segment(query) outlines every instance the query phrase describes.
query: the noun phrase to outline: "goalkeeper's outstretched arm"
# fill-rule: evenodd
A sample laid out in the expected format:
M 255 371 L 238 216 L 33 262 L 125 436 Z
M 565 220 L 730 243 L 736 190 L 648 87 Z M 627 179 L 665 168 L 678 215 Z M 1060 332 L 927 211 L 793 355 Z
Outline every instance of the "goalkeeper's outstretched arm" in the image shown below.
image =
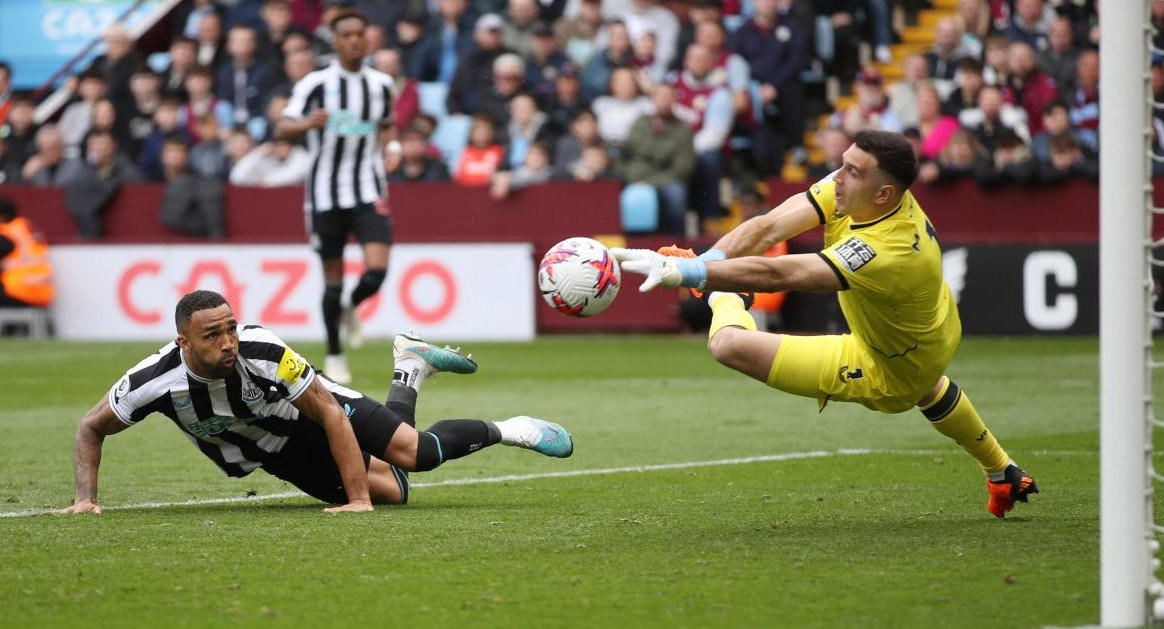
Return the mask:
M 803 192 L 789 198 L 766 214 L 749 219 L 724 236 L 713 247 L 722 252 L 727 258 L 760 255 L 777 243 L 786 240 L 821 224 L 821 216 Z

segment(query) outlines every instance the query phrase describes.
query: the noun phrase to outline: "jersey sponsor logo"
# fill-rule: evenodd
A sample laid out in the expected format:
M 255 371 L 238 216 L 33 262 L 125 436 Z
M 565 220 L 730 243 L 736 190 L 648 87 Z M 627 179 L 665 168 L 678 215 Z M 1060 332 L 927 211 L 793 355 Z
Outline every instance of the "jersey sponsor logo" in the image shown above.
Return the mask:
M 292 385 L 296 383 L 305 373 L 307 369 L 307 363 L 293 351 L 289 348 L 285 348 L 276 374 L 279 379 Z
M 249 404 L 254 403 L 264 398 L 263 391 L 252 381 L 248 380 L 243 385 L 241 389 L 241 393 L 243 401 Z
M 834 255 L 838 260 L 842 264 L 851 272 L 855 272 L 859 269 L 867 264 L 876 257 L 876 252 L 866 243 L 858 237 L 852 237 L 834 249 Z
M 114 403 L 116 404 L 120 403 L 122 397 L 128 393 L 130 389 L 130 384 L 128 376 L 124 376 L 118 383 L 114 391 Z
M 191 433 L 197 437 L 204 437 L 221 433 L 230 426 L 232 422 L 236 421 L 234 417 L 220 416 L 212 416 L 207 419 L 189 423 L 186 426 Z
M 376 126 L 373 122 L 361 120 L 356 113 L 345 110 L 341 110 L 329 113 L 326 128 L 327 131 L 342 136 L 363 136 L 372 134 L 376 132 Z

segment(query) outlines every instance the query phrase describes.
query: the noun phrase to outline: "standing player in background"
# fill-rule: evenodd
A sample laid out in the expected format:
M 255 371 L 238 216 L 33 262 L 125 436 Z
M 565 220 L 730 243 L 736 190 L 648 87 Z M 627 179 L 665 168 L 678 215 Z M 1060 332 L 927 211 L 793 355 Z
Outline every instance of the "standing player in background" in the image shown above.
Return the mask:
M 350 383 L 351 377 L 340 345 L 340 317 L 346 322 L 349 345 L 357 346 L 361 343 L 355 306 L 376 293 L 386 277 L 392 236 L 392 221 L 386 205 L 387 185 L 379 136 L 381 127 L 392 124 L 391 77 L 365 66 L 367 19 L 358 11 L 342 10 L 330 22 L 336 59 L 327 67 L 309 74 L 296 84 L 274 132 L 279 139 L 295 140 L 306 133 L 312 164 L 305 190 L 305 210 L 310 218 L 311 243 L 321 258 L 325 287 L 321 305 L 327 336 L 327 354 L 323 369 L 339 383 Z M 353 233 L 363 249 L 365 270 L 345 304 L 343 300 L 343 248 Z
M 707 291 L 766 291 L 799 290 L 836 293 L 852 334 L 804 336 L 759 332 L 739 293 L 713 292 L 707 297 L 713 313 L 708 346 L 715 360 L 780 390 L 817 399 L 822 410 L 829 400 L 853 401 L 883 413 L 900 413 L 917 406 L 935 429 L 954 440 L 980 463 L 988 479 L 988 510 L 998 518 L 1038 491 L 1034 479 L 1014 463 L 988 430 L 969 399 L 944 373 L 960 341 L 961 325 L 956 303 L 943 278 L 937 232 L 908 188 L 916 178 L 919 163 L 909 141 L 900 134 L 877 130 L 858 131 L 854 144 L 845 151 L 841 168 L 811 187 L 805 196 L 793 196 L 770 212 L 747 221 L 720 239 L 713 249 L 695 259 L 665 256 L 649 250 L 614 249 L 623 270 L 648 275 L 639 290 L 682 286 Z M 763 250 L 819 225 L 825 225 L 824 248 L 820 253 L 761 257 Z

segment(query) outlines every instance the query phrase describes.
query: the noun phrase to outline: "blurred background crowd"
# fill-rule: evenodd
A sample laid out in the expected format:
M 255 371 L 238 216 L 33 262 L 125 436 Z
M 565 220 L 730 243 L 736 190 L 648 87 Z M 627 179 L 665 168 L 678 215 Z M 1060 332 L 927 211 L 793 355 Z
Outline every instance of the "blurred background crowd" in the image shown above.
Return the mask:
M 329 16 L 346 7 L 368 16 L 366 64 L 395 78 L 394 127 L 385 132 L 383 160 L 391 182 L 442 181 L 485 187 L 499 200 L 522 188 L 553 180 L 622 182 L 624 221 L 642 207 L 654 213 L 641 229 L 681 235 L 711 234 L 763 207 L 765 178 L 812 181 L 836 169 L 853 133 L 871 127 L 903 132 L 913 141 L 923 164 L 918 178 L 927 184 L 970 178 L 984 186 L 1053 184 L 1068 178 L 1098 176 L 1098 0 L 187 0 L 170 17 L 172 33 L 167 50 L 148 52 L 118 25 L 106 32 L 103 53 L 67 80 L 69 104 L 38 125 L 32 95 L 11 90 L 11 68 L 0 62 L 0 184 L 61 185 L 83 236 L 100 235 L 100 209 L 125 182 L 166 182 L 162 221 L 185 233 L 222 236 L 222 186 L 299 186 L 313 165 L 305 147 L 274 139 L 272 132 L 295 82 L 332 61 Z M 1152 88 L 1164 95 L 1164 67 L 1153 59 Z M 1164 28 L 1164 2 L 1153 2 L 1153 21 Z M 1155 126 L 1164 138 L 1164 112 L 1158 111 Z

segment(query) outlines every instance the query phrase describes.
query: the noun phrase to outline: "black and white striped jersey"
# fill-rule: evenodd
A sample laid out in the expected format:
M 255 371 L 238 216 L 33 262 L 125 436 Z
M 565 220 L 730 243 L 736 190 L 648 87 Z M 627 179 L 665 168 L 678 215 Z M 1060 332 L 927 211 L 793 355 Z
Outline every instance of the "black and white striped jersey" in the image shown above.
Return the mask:
M 344 70 L 337 60 L 330 65 L 307 75 L 296 84 L 282 116 L 300 121 L 319 108 L 327 109 L 328 121 L 324 129 L 312 129 L 307 132 L 308 148 L 312 157 L 312 167 L 306 182 L 305 210 L 318 212 L 353 208 L 361 204 L 371 204 L 388 193 L 378 136 L 380 126 L 391 121 L 393 79 L 388 75 L 367 67 L 355 73 Z
M 299 410 L 292 404 L 317 377 L 341 403 L 362 397 L 360 393 L 337 384 L 320 375 L 302 358 L 273 333 L 259 326 L 244 326 L 239 333 L 239 353 L 233 373 L 225 379 L 208 380 L 192 373 L 185 364 L 180 348 L 173 341 L 131 368 L 108 392 L 109 404 L 117 418 L 127 425 L 134 425 L 155 411 L 169 417 L 196 447 L 230 476 L 246 476 L 283 448 L 300 418 Z

